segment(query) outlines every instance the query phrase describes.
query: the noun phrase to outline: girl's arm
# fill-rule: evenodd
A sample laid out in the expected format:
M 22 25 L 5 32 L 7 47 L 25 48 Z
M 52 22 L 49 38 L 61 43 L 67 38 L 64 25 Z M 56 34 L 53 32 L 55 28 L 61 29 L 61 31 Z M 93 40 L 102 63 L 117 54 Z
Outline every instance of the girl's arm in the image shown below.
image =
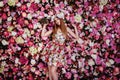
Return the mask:
M 75 39 L 79 37 L 73 32 L 72 31 L 68 26 L 67 28 L 67 32 L 71 35 L 73 35 L 71 36 L 75 38 Z
M 46 31 L 46 28 L 47 24 L 44 24 L 43 27 L 41 34 L 42 39 L 44 37 L 48 37 L 52 32 L 52 30 Z
M 68 33 L 74 37 L 78 43 L 82 44 L 83 42 L 83 40 L 78 36 L 78 32 L 76 26 L 74 24 L 73 26 L 75 30 L 75 33 L 73 32 L 72 31 L 68 26 L 67 29 Z

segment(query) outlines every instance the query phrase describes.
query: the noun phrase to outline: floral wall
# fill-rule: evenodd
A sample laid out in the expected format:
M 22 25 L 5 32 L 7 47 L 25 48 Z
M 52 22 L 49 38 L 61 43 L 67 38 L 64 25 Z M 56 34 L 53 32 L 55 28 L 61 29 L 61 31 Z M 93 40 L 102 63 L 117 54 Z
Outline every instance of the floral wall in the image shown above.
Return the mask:
M 43 49 L 50 40 L 50 38 L 48 38 L 42 39 L 40 35 L 42 30 L 42 28 L 40 20 L 45 17 L 49 20 L 49 25 L 48 23 L 47 30 L 53 29 L 52 28 L 53 24 L 52 26 L 53 19 L 56 15 L 64 19 L 68 27 L 70 27 L 73 31 L 74 33 L 74 27 L 73 29 L 72 24 L 76 25 L 79 35 L 80 39 L 81 38 L 79 42 L 76 42 L 71 36 L 71 38 L 68 43 L 67 41 L 68 48 L 67 46 L 68 51 L 65 55 L 67 59 L 67 64 L 64 66 L 59 67 L 57 71 L 59 72 L 59 79 L 62 80 L 82 80 L 80 79 L 89 80 L 116 80 L 120 79 L 120 23 L 120 1 L 118 0 L 52 0 L 15 0 L 3 0 L 1 1 L 0 2 L 0 80 L 47 80 L 48 78 L 48 72 L 47 63 L 41 57 L 41 53 Z

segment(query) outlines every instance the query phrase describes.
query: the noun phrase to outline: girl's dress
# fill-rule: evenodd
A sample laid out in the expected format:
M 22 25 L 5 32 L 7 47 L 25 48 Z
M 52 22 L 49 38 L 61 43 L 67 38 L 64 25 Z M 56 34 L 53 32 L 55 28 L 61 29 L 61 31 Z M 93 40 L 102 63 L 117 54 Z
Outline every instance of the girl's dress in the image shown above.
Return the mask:
M 42 59 L 46 62 L 47 62 L 47 64 L 51 66 L 52 65 L 56 66 L 65 65 L 66 64 L 65 51 L 66 53 L 65 41 L 66 39 L 62 32 L 57 33 L 55 35 L 55 39 L 54 40 L 49 42 L 43 50 L 42 55 L 45 55 L 41 57 L 43 58 Z

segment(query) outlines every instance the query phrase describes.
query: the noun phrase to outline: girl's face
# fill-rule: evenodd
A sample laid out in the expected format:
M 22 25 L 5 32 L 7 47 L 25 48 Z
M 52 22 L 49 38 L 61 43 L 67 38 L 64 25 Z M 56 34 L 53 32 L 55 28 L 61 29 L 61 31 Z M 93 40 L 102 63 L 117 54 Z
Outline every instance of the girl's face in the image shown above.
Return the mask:
M 60 20 L 57 18 L 55 18 L 55 23 L 58 25 L 60 25 Z

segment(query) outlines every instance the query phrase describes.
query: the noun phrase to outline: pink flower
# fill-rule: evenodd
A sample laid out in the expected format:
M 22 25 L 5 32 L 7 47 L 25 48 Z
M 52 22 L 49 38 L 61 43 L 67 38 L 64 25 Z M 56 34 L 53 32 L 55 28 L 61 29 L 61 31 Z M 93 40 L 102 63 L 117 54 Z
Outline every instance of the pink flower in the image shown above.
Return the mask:
M 29 41 L 28 40 L 28 44 L 27 42 L 28 46 L 33 46 L 33 42 Z
M 99 68 L 99 71 L 103 72 L 104 69 L 101 65 Z
M 72 74 L 69 72 L 68 71 L 65 75 L 66 78 L 69 79 L 71 78 Z
M 65 6 L 63 2 L 60 2 L 60 7 L 62 8 L 66 7 Z
M 33 23 L 32 25 L 31 23 L 27 26 L 31 29 L 33 29 L 34 25 L 33 27 Z
M 26 5 L 22 5 L 20 8 L 20 10 L 24 11 L 28 8 L 27 7 Z
M 45 7 L 46 9 L 50 8 L 50 5 L 48 3 Z
M 23 64 L 27 64 L 28 63 L 28 59 L 24 56 L 21 56 L 19 60 L 20 63 Z
M 24 24 L 24 18 L 20 17 L 17 19 L 18 25 L 19 23 L 22 27 Z
M 115 62 L 117 63 L 120 63 L 120 58 L 115 58 Z
M 4 36 L 8 37 L 10 34 L 8 31 L 5 31 L 4 34 Z
M 67 62 L 67 64 L 72 64 L 72 63 L 71 59 L 68 59 Z
M 43 63 L 39 63 L 37 67 L 39 68 L 39 69 L 44 67 Z
M 14 43 L 15 41 L 13 37 L 11 39 L 10 37 L 9 43 Z
M 2 15 L 2 19 L 5 20 L 7 19 L 7 17 L 6 13 L 3 13 Z
M 39 7 L 37 3 L 31 3 L 30 8 L 30 10 L 35 11 L 36 11 L 40 8 Z
M 45 3 L 46 1 L 47 0 L 42 0 L 42 3 Z
M 13 68 L 13 72 L 17 72 L 18 70 L 18 68 Z
M 33 76 L 34 75 L 30 74 L 29 73 L 28 80 L 34 80 Z

